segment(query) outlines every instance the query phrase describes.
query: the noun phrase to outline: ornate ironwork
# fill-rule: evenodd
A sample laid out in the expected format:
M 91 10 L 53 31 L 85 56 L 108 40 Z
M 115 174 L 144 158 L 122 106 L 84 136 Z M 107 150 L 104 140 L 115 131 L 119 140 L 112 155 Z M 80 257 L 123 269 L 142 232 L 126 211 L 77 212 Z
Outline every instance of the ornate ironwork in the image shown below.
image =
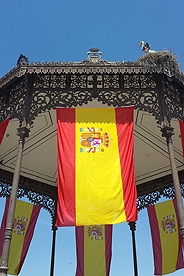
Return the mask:
M 15 85 L 10 88 L 9 89 L 8 91 L 6 90 L 1 91 L 0 94 L 0 100 L 1 98 L 0 105 L 0 116 L 1 120 L 2 120 L 10 116 L 12 117 L 10 118 L 17 118 L 21 120 L 23 116 L 25 101 L 26 94 L 27 88 L 27 80 L 28 79 L 24 78 L 21 80 Z
M 58 106 L 68 107 L 86 104 L 90 101 L 95 98 L 102 103 L 114 106 L 133 105 L 137 108 L 147 111 L 154 115 L 158 120 L 159 116 L 159 109 L 154 76 L 137 75 L 133 76 L 118 74 L 91 75 L 78 74 L 74 75 L 70 74 L 65 75 L 40 74 L 42 75 L 35 75 L 33 79 L 33 93 L 31 107 L 31 122 L 40 113 Z M 2 110 L 0 116 L 0 120 L 4 119 L 10 114 L 12 118 L 16 117 L 20 119 L 22 116 L 22 107 L 25 102 L 26 87 L 25 82 L 21 82 L 20 84 L 13 87 L 10 91 L 10 99 L 5 110 L 2 106 Z M 14 103 L 10 102 L 14 98 Z M 1 101 L 2 105 L 3 105 L 3 101 Z
M 42 69 L 40 74 L 27 74 L 25 78 L 20 78 L 17 83 L 5 89 L 0 89 L 0 122 L 9 116 L 13 118 L 21 119 L 23 115 L 23 107 L 25 103 L 25 98 L 27 87 L 27 82 L 31 77 L 33 84 L 32 91 L 33 93 L 31 107 L 31 122 L 39 113 L 58 107 L 56 106 L 68 107 L 86 104 L 95 98 L 99 101 L 110 106 L 134 105 L 138 109 L 147 111 L 153 115 L 157 121 L 160 121 L 160 116 L 156 83 L 155 74 L 141 73 L 135 73 L 136 67 L 135 67 L 132 74 L 123 73 L 118 72 L 117 74 L 110 72 L 101 74 L 97 73 L 83 74 L 75 73 L 77 74 L 66 73 L 57 74 L 54 68 L 43 70 Z M 166 101 L 168 108 L 168 119 L 175 118 L 184 119 L 183 102 L 183 95 L 182 91 L 170 82 L 164 79 L 163 82 L 163 87 Z M 120 71 L 124 70 L 122 67 Z M 109 67 L 105 70 L 108 71 Z
M 167 111 L 167 116 L 170 121 L 172 118 L 176 118 L 182 120 L 183 120 L 184 116 L 183 101 L 184 91 L 184 87 L 183 89 L 177 85 L 178 86 L 172 84 L 171 79 L 169 83 L 168 78 L 167 79 L 166 81 L 165 78 L 162 82 L 163 89 L 164 93 Z
M 137 187 L 137 192 L 138 196 L 137 201 L 137 206 L 139 211 L 149 206 L 150 205 L 154 204 L 159 201 L 160 198 L 163 197 L 170 199 L 175 198 L 175 192 L 174 187 L 172 181 L 172 175 L 168 175 L 163 177 L 138 186 Z M 180 187 L 181 189 L 182 197 L 184 197 L 184 170 L 179 172 L 178 172 L 180 180 Z
M 30 123 L 33 124 L 34 120 L 38 114 L 59 106 L 64 107 L 80 106 L 96 99 L 103 104 L 111 106 L 119 106 L 134 105 L 136 109 L 146 111 L 153 115 L 159 123 L 161 122 L 159 100 L 159 91 L 157 85 L 157 76 L 162 77 L 162 87 L 167 108 L 167 113 L 168 121 L 175 117 L 184 121 L 184 110 L 183 112 L 184 95 L 183 91 L 184 85 L 184 77 L 182 73 L 176 70 L 170 65 L 153 66 L 148 64 L 143 65 L 137 62 L 110 62 L 102 60 L 100 50 L 91 48 L 89 54 L 88 59 L 81 62 L 77 62 L 33 63 L 29 64 L 28 59 L 24 56 L 20 56 L 16 67 L 13 69 L 0 80 L 0 122 L 10 116 L 18 119 L 21 123 L 26 102 L 26 94 L 29 87 L 31 93 Z M 55 203 L 57 196 L 57 189 L 40 182 L 35 181 L 21 176 L 18 192 L 18 198 L 27 196 L 31 202 L 38 204 L 48 211 L 54 219 Z M 172 176 L 167 177 L 137 186 L 138 196 L 137 206 L 140 210 L 158 201 L 161 196 L 172 198 L 174 197 L 174 189 L 172 185 Z M 0 169 L 0 196 L 9 196 L 11 192 L 12 173 Z M 182 170 L 182 176 L 181 183 L 184 183 L 184 173 Z M 182 195 L 184 195 L 184 186 L 181 184 Z
M 21 198 L 26 197 L 34 204 L 36 204 L 40 206 L 46 210 L 50 213 L 52 220 L 52 224 L 54 221 L 55 209 L 55 205 L 57 197 L 57 188 L 45 184 L 28 178 L 26 177 L 20 176 L 18 192 L 17 193 L 17 198 Z M 11 186 L 13 177 L 13 173 L 5 171 L 1 169 L 0 170 L 0 196 L 3 197 L 10 197 L 11 191 Z

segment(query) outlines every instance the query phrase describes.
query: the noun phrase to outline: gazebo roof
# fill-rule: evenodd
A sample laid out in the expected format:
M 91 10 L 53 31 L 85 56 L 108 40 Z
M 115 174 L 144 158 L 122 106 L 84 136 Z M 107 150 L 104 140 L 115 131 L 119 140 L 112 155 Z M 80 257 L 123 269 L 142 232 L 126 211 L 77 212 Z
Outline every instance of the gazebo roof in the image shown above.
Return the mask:
M 7 129 L 0 151 L 0 164 L 1 196 L 7 196 L 10 192 L 11 182 L 16 160 L 18 138 L 16 134 L 16 129 L 24 116 L 25 107 L 29 102 L 30 114 L 27 120 L 31 127 L 29 136 L 26 140 L 20 177 L 19 196 L 27 195 L 30 200 L 38 203 L 50 212 L 53 217 L 55 201 L 57 197 L 57 160 L 56 127 L 55 109 L 57 106 L 70 107 L 78 106 L 101 107 L 135 105 L 135 127 L 134 132 L 135 136 L 135 161 L 136 181 L 138 193 L 138 207 L 141 209 L 158 200 L 161 194 L 170 197 L 174 197 L 169 159 L 165 138 L 161 136 L 160 128 L 163 118 L 160 108 L 161 90 L 166 103 L 166 111 L 169 121 L 174 129 L 173 143 L 175 151 L 176 164 L 182 182 L 184 175 L 183 159 L 178 119 L 184 119 L 183 106 L 184 77 L 173 54 L 169 52 L 148 53 L 135 62 L 109 62 L 102 59 L 102 53 L 91 48 L 85 61 L 77 62 L 35 62 L 29 63 L 28 58 L 22 55 L 18 58 L 17 65 L 13 69 L 0 79 L 0 122 L 11 115 L 11 120 Z M 29 101 L 27 99 L 29 93 Z
M 76 74 L 138 74 L 147 74 L 162 73 L 169 77 L 173 78 L 182 85 L 184 85 L 184 76 L 180 68 L 176 58 L 172 52 L 166 51 L 159 51 L 154 53 L 147 53 L 134 62 L 127 62 L 123 61 L 117 62 L 112 62 L 102 59 L 102 56 L 99 57 L 98 52 L 88 52 L 88 59 L 78 62 L 29 62 L 28 58 L 21 54 L 19 58 L 15 67 L 1 78 L 0 79 L 0 89 L 19 78 L 26 74 L 69 74 L 67 73 Z

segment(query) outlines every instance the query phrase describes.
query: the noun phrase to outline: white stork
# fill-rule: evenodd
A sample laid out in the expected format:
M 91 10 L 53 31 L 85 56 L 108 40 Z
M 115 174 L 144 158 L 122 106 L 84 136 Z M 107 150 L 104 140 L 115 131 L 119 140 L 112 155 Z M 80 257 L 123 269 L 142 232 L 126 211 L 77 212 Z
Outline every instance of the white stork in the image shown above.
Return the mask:
M 150 49 L 150 44 L 146 42 L 146 43 L 143 41 L 141 41 L 139 45 L 139 48 L 141 46 L 142 47 L 142 51 L 144 51 L 145 53 L 156 52 Z

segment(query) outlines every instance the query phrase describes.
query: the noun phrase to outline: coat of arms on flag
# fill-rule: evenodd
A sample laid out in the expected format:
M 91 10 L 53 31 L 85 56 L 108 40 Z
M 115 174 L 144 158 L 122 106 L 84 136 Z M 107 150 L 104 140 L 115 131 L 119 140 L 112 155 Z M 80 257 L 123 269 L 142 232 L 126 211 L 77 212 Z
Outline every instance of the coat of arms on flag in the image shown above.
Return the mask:
M 80 148 L 80 152 L 84 152 L 82 151 L 88 152 L 92 152 L 94 153 L 98 151 L 104 152 L 105 149 L 109 147 L 110 147 L 112 139 L 109 133 L 105 131 L 101 128 L 100 129 L 92 127 L 91 128 L 87 127 L 89 128 L 80 128 L 81 135 L 80 138 L 80 142 L 82 147 Z
M 17 200 L 16 203 L 12 235 L 8 265 L 8 274 L 17 275 L 20 273 L 23 264 L 25 259 L 32 239 L 34 232 L 35 227 L 40 211 L 41 207 L 24 201 Z M 3 248 L 4 237 L 4 233 L 6 228 L 6 222 L 7 220 L 9 203 L 10 199 L 6 197 L 6 201 L 4 213 L 0 230 L 0 256 L 1 256 Z
M 154 262 L 154 275 L 162 275 L 170 273 L 182 268 L 184 268 L 184 262 L 182 248 L 182 242 L 179 227 L 178 213 L 176 203 L 176 199 L 170 200 L 153 205 L 147 207 L 149 221 L 150 225 L 152 241 L 153 248 Z
M 168 215 L 165 217 L 163 217 L 162 223 L 162 227 L 165 232 L 167 233 L 171 233 L 176 232 L 177 229 L 176 228 L 177 225 L 175 216 L 174 215 L 173 213 L 172 215 Z
M 95 225 L 91 226 L 88 226 L 88 235 L 91 239 L 98 240 L 103 240 L 104 238 L 103 225 Z

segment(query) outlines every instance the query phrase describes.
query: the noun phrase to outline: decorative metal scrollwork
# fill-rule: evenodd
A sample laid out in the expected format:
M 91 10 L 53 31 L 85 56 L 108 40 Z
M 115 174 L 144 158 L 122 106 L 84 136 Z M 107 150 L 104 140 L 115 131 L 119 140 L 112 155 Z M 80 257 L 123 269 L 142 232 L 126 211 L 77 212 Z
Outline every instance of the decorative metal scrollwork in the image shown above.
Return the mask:
M 130 74 L 132 75 L 127 74 L 123 74 L 125 75 L 122 75 L 122 79 L 121 83 L 124 85 L 121 87 L 128 89 L 132 88 L 133 89 L 154 89 L 156 88 L 156 84 L 154 75 L 147 75 L 149 74 L 144 75 L 140 74 L 141 75 L 136 75 Z
M 171 83 L 167 81 L 163 81 L 163 84 L 162 84 L 164 92 L 166 106 L 167 110 L 167 114 L 168 120 L 172 120 L 170 119 L 175 118 L 182 120 L 184 120 L 184 111 L 183 106 L 182 95 L 179 89 L 177 88 Z
M 81 75 L 77 74 L 75 75 L 71 75 L 70 80 L 70 88 L 86 88 L 87 86 L 87 76 L 85 75 Z
M 111 88 L 117 89 L 115 88 L 120 88 L 120 82 L 119 75 L 111 74 L 107 75 L 106 73 L 104 76 L 103 74 L 103 87 L 105 88 L 109 88 L 113 89 Z
M 55 207 L 57 196 L 57 189 L 53 187 L 48 187 L 47 191 L 47 186 L 42 183 L 38 183 L 37 181 L 28 180 L 28 179 L 21 176 L 20 178 L 19 187 L 17 193 L 17 197 L 18 199 L 26 197 L 30 200 L 29 201 L 40 206 L 49 212 L 51 216 L 52 222 L 53 224 L 54 222 L 55 211 Z M 4 171 L 0 169 L 0 197 L 10 197 L 11 193 L 11 184 L 13 175 L 10 172 Z
M 9 90 L 8 97 L 8 103 L 6 98 L 4 97 L 5 100 L 1 101 L 0 104 L 0 119 L 1 121 L 5 119 L 10 116 L 12 117 L 10 118 L 17 118 L 21 120 L 23 116 L 24 110 L 26 93 L 27 89 L 27 81 L 25 80 L 23 80 Z M 7 97 L 7 93 L 6 96 Z
M 120 91 L 115 89 L 112 91 L 102 91 L 104 90 L 97 91 L 97 97 L 98 101 L 99 101 L 110 106 L 123 106 L 134 105 L 135 107 L 148 112 L 154 115 L 157 120 L 159 117 L 159 108 L 157 94 L 155 91 L 151 91 L 131 90 Z
M 87 103 L 96 97 L 101 102 L 110 106 L 118 106 L 133 105 L 141 110 L 147 111 L 153 115 L 158 121 L 159 117 L 159 111 L 158 100 L 156 90 L 156 84 L 154 75 L 144 74 L 110 74 L 78 74 L 80 73 L 73 74 L 47 74 L 41 73 L 38 75 L 34 75 L 32 88 L 33 94 L 32 96 L 30 121 L 33 121 L 38 114 L 59 106 L 64 107 L 80 106 Z M 26 79 L 22 79 L 20 82 L 9 90 L 9 100 L 6 108 L 2 107 L 0 115 L 0 121 L 2 117 L 6 117 L 11 114 L 12 118 L 17 118 L 21 120 L 24 112 L 25 97 L 27 89 L 27 83 Z M 2 98 L 1 105 L 5 102 L 4 96 L 2 93 Z M 28 74 L 27 77 L 28 78 L 33 76 Z
M 0 196 L 3 197 L 10 197 L 11 193 L 11 186 L 6 183 L 5 181 L 6 180 L 2 178 L 2 180 L 0 182 Z
M 45 75 L 39 74 L 41 75 L 36 75 L 34 81 L 33 88 L 37 88 L 35 89 L 41 88 L 42 90 L 44 89 L 48 89 L 50 86 L 50 75 Z
M 30 114 L 32 120 L 40 113 L 41 113 L 52 108 L 54 109 L 57 107 L 69 107 L 86 104 L 90 101 L 92 101 L 93 96 L 91 91 L 91 95 L 88 90 L 79 91 L 61 90 L 62 91 L 54 90 L 46 90 L 41 92 L 36 90 L 33 94 L 31 109 Z
M 156 84 L 155 77 L 154 75 L 150 75 L 146 74 L 147 75 L 140 75 L 140 84 L 141 88 L 147 88 L 154 89 L 156 88 Z
M 156 203 L 161 197 L 160 191 L 158 190 L 159 191 L 149 192 L 143 195 L 138 196 L 137 201 L 137 205 L 138 211 L 139 211 L 147 207 Z
M 137 195 L 138 193 L 137 202 L 137 207 L 139 211 L 149 206 L 154 204 L 162 197 L 169 199 L 175 198 L 175 190 L 172 181 L 172 177 L 170 174 L 159 179 L 154 180 L 148 183 L 143 184 L 137 186 Z M 182 197 L 184 197 L 184 171 L 179 171 L 181 172 L 178 172 L 180 180 L 180 186 Z
M 53 89 L 57 88 L 61 89 L 62 88 L 66 88 L 67 79 L 66 78 L 66 74 L 62 75 L 56 74 L 45 74 L 47 75 L 42 74 L 40 75 L 36 75 L 34 81 L 33 88 L 38 90 L 38 87 L 40 90 L 47 89 Z
M 140 88 L 139 75 L 129 75 L 131 76 L 127 75 L 124 75 L 123 78 L 123 84 L 124 88 L 133 88 L 137 89 L 135 88 Z
M 51 75 L 51 80 L 50 78 L 51 82 L 50 87 L 54 89 L 59 88 L 61 89 L 66 88 L 67 80 L 67 76 L 66 74 L 62 75 L 57 74 L 55 75 Z
M 170 199 L 170 198 L 174 198 L 175 197 L 175 193 L 174 186 L 169 186 L 171 187 L 168 187 L 162 191 L 163 196 Z M 172 182 L 171 185 L 173 185 Z

